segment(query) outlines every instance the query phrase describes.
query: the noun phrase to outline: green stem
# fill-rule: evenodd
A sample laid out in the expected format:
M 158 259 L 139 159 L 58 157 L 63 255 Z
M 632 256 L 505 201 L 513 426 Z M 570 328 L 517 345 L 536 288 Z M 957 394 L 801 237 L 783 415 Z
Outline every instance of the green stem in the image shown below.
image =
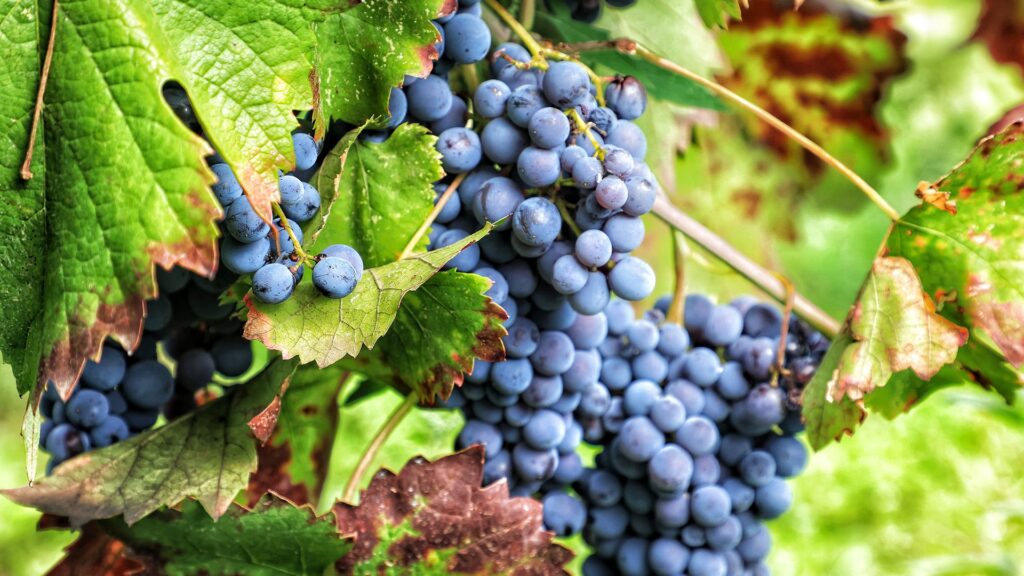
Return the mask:
M 595 150 L 594 156 L 603 162 L 604 158 L 604 151 L 599 143 L 592 133 L 589 126 L 575 108 L 571 108 L 565 113 L 576 127 L 578 131 L 586 136 Z
M 292 241 L 296 253 L 299 257 L 299 264 L 306 262 L 309 258 L 308 254 L 302 249 L 301 243 L 291 228 L 289 221 L 279 204 L 275 203 L 272 203 L 272 207 L 280 222 Z M 279 254 L 280 252 L 279 243 L 277 247 Z
M 558 197 L 555 201 L 563 220 L 569 227 L 572 230 L 576 237 L 579 237 L 582 233 L 579 227 L 576 223 L 573 217 L 569 212 L 568 208 L 565 203 L 564 199 Z
M 416 246 L 422 238 L 427 232 L 450 198 L 468 174 L 464 173 L 458 175 L 448 186 L 445 191 L 436 203 L 433 209 L 411 238 L 398 258 L 401 260 L 411 255 Z
M 685 238 L 681 232 L 674 230 L 670 230 L 672 240 L 674 255 L 675 282 L 673 299 L 666 315 L 666 319 L 671 322 L 681 325 L 683 324 L 685 308 L 685 292 L 686 288 L 685 275 L 685 265 L 686 253 Z
M 416 391 L 407 395 L 405 399 L 394 411 L 374 437 L 371 443 L 363 453 L 359 462 L 351 476 L 343 494 L 342 500 L 353 505 L 363 477 L 375 460 L 381 448 L 390 436 L 416 403 L 418 398 Z
M 543 61 L 543 48 L 540 44 L 524 26 L 496 0 L 485 0 L 488 7 L 517 35 L 536 61 Z M 542 68 L 546 68 L 545 64 Z
M 525 29 L 532 29 L 535 19 L 536 9 L 535 0 L 522 0 L 519 12 L 519 20 Z

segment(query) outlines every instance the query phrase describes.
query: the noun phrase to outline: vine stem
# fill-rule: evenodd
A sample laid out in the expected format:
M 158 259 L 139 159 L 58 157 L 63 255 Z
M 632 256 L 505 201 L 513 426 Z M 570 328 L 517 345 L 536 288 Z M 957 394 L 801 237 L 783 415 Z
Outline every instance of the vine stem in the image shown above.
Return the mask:
M 607 42 L 592 42 L 574 46 L 580 50 L 613 48 L 625 54 L 635 55 L 657 66 L 693 81 L 732 104 L 749 112 L 795 141 L 811 153 L 839 172 L 857 187 L 880 209 L 894 222 L 900 220 L 900 215 L 880 194 L 858 174 L 829 153 L 819 145 L 774 115 L 715 81 L 707 79 L 672 61 L 658 55 L 643 47 L 632 39 L 620 39 Z
M 354 503 L 362 478 L 372 464 L 383 445 L 408 413 L 417 402 L 418 394 L 414 391 L 408 394 L 402 403 L 393 412 L 374 437 L 371 443 L 363 453 L 346 486 L 343 496 L 344 502 Z
M 485 0 L 487 5 L 522 41 L 533 57 L 538 60 L 542 60 L 542 54 L 545 50 L 538 41 L 532 35 L 527 28 L 522 25 L 509 11 L 496 0 Z
M 563 198 L 557 196 L 555 203 L 561 215 L 563 220 L 569 227 L 577 238 L 582 234 L 582 232 L 569 210 Z
M 45 55 L 35 102 L 28 143 L 23 163 L 20 169 L 20 175 L 23 180 L 29 180 L 33 178 L 31 167 L 42 108 L 44 104 L 44 97 L 52 62 L 53 52 L 58 19 L 59 0 L 54 0 L 53 4 L 51 22 Z
M 603 148 L 591 132 L 590 127 L 575 108 L 571 108 L 565 113 L 575 125 L 580 133 L 587 137 L 595 151 L 594 156 L 603 161 L 604 159 L 604 152 Z
M 675 282 L 673 299 L 666 314 L 666 319 L 670 322 L 683 325 L 685 308 L 685 291 L 686 287 L 685 262 L 686 256 L 685 237 L 678 230 L 671 230 L 674 254 L 674 259 Z
M 775 273 L 762 267 L 741 253 L 734 247 L 700 223 L 677 208 L 668 199 L 660 188 L 652 212 L 670 226 L 695 242 L 720 259 L 730 267 L 781 303 L 787 302 L 787 289 L 785 283 L 778 278 Z M 811 325 L 831 339 L 839 333 L 840 323 L 826 313 L 805 297 L 794 291 L 792 297 L 794 310 Z
M 306 262 L 309 257 L 307 253 L 302 249 L 301 244 L 291 227 L 287 217 L 281 208 L 278 203 L 272 203 L 272 208 L 278 217 L 281 223 L 281 225 L 286 231 L 292 241 L 295 251 L 298 255 L 301 263 Z M 280 246 L 278 241 L 278 253 L 280 253 Z
M 456 190 L 468 174 L 464 173 L 458 175 L 448 186 L 436 203 L 433 209 L 411 238 L 399 256 L 399 260 L 406 258 L 411 255 L 416 246 L 428 230 Z
M 535 0 L 522 0 L 519 12 L 519 19 L 525 29 L 530 29 L 533 27 L 536 11 L 536 7 Z

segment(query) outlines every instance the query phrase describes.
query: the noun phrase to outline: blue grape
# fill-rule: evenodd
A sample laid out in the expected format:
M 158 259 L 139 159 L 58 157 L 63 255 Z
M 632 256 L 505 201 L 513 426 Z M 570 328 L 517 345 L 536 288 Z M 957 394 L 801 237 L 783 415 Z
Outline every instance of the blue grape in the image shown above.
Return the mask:
M 503 450 L 493 457 L 488 457 L 484 465 L 483 480 L 483 485 L 489 485 L 508 476 L 512 468 L 511 455 L 507 450 Z
M 543 408 L 551 406 L 557 402 L 561 397 L 564 390 L 562 379 L 558 376 L 544 376 L 536 373 L 529 386 L 521 395 L 522 401 L 528 405 L 537 408 Z
M 678 494 L 687 489 L 691 481 L 694 471 L 694 462 L 692 456 L 675 444 L 667 444 L 655 453 L 647 464 L 648 479 L 652 489 L 661 494 Z
M 693 491 L 690 504 L 690 510 L 694 521 L 701 526 L 708 527 L 716 526 L 724 522 L 731 512 L 731 501 L 727 492 L 722 488 L 716 485 L 698 487 Z
M 573 324 L 565 331 L 573 342 L 577 349 L 592 349 L 597 347 L 606 338 L 608 331 L 608 326 L 607 319 L 604 313 L 599 313 L 592 315 L 578 314 L 575 318 Z
M 640 117 L 644 113 L 647 102 L 647 95 L 643 84 L 635 78 L 629 76 L 617 78 L 605 86 L 605 100 L 609 108 L 614 111 L 617 117 L 626 120 L 632 120 Z
M 435 147 L 442 156 L 442 165 L 447 174 L 456 174 L 470 171 L 478 165 L 482 156 L 482 152 L 480 139 L 474 131 L 461 127 L 454 127 L 446 130 L 440 134 Z
M 716 423 L 722 423 L 728 420 L 731 413 L 731 406 L 710 388 L 703 389 L 705 406 L 702 414 Z
M 388 128 L 395 128 L 405 121 L 408 110 L 408 102 L 404 91 L 398 88 L 391 88 L 388 104 L 389 117 Z
M 641 129 L 633 123 L 627 120 L 620 119 L 609 133 L 605 139 L 605 143 L 624 149 L 632 155 L 635 160 L 642 160 L 646 157 L 647 145 L 646 139 Z
M 133 364 L 127 371 L 120 389 L 126 400 L 135 407 L 146 409 L 157 409 L 171 399 L 174 389 L 174 383 L 170 372 L 160 363 L 153 360 L 147 360 Z
M 582 477 L 584 472 L 584 467 L 582 461 L 576 451 L 564 452 L 559 451 L 559 463 L 555 473 L 552 479 L 560 485 L 566 485 L 574 483 Z
M 291 272 L 286 265 L 278 263 L 270 263 L 257 270 L 253 277 L 252 291 L 255 298 L 269 304 L 276 304 L 284 301 L 290 297 L 294 289 L 294 280 Z
M 686 410 L 682 403 L 672 396 L 663 396 L 654 401 L 650 408 L 650 418 L 660 430 L 667 434 L 676 432 L 686 420 Z
M 537 278 L 531 266 L 525 261 L 517 259 L 497 267 L 500 273 L 507 279 L 509 287 L 509 294 L 514 297 L 519 298 L 526 298 L 536 290 L 537 286 Z
M 782 317 L 781 312 L 773 306 L 767 304 L 759 303 L 753 305 L 748 308 L 744 315 L 743 322 L 743 333 L 756 338 L 759 337 L 775 335 L 781 333 Z
M 247 197 L 243 196 L 236 199 L 227 210 L 224 226 L 225 230 L 236 240 L 243 243 L 254 242 L 266 237 L 270 230 L 268 225 L 260 218 L 252 207 Z
M 603 162 L 603 166 L 608 173 L 621 179 L 629 176 L 633 171 L 635 163 L 633 157 L 625 150 L 618 148 L 609 146 L 604 148 L 605 154 Z
M 109 413 L 112 415 L 119 415 L 124 413 L 128 408 L 127 403 L 122 395 L 116 390 L 105 392 L 109 407 Z
M 647 418 L 642 416 L 633 416 L 625 420 L 619 433 L 619 449 L 622 455 L 633 462 L 648 462 L 665 444 L 664 434 Z
M 660 335 L 660 330 L 655 324 L 645 319 L 641 319 L 632 324 L 626 333 L 626 335 L 632 348 L 639 352 L 646 352 L 655 350 L 658 346 Z
M 676 433 L 675 438 L 677 442 L 695 456 L 711 454 L 717 450 L 719 443 L 719 436 L 718 427 L 709 419 L 703 416 L 690 416 Z
M 646 576 L 649 572 L 647 564 L 648 544 L 646 539 L 638 537 L 632 537 L 623 541 L 619 548 L 616 558 L 617 565 L 622 576 Z
M 601 379 L 611 390 L 623 390 L 632 380 L 632 371 L 630 363 L 625 359 L 618 357 L 605 358 L 602 366 Z
M 490 47 L 491 39 L 490 31 L 482 19 L 471 14 L 460 13 L 443 25 L 446 45 L 444 51 L 445 57 L 461 64 L 468 64 L 482 60 L 487 54 Z
M 578 260 L 585 266 L 594 267 L 598 267 L 602 266 L 610 260 L 612 251 L 611 243 L 606 234 L 598 230 L 589 230 L 582 233 L 577 239 L 575 245 L 575 254 Z
M 534 374 L 532 365 L 528 359 L 512 359 L 494 365 L 491 369 L 491 382 L 494 387 L 503 394 L 519 394 L 526 390 L 529 386 Z
M 593 196 L 598 204 L 602 207 L 609 210 L 617 210 L 625 205 L 629 197 L 629 191 L 625 182 L 615 176 L 605 176 L 596 186 L 595 191 Z
M 589 94 L 590 81 L 585 70 L 579 65 L 572 62 L 560 61 L 551 63 L 544 76 L 543 83 L 543 91 L 547 100 L 563 109 L 575 106 L 583 102 Z
M 653 269 L 645 262 L 638 258 L 627 256 L 616 263 L 609 275 L 609 285 L 614 293 L 623 299 L 635 301 L 644 299 L 654 290 L 655 276 Z
M 446 80 L 439 76 L 432 74 L 426 78 L 418 80 L 405 88 L 409 113 L 418 120 L 429 122 L 438 120 L 445 116 L 451 108 L 453 98 L 451 90 Z
M 596 538 L 601 539 L 608 539 L 619 538 L 624 534 L 629 523 L 629 513 L 623 506 L 619 505 L 605 508 L 591 508 L 589 512 L 590 516 L 590 521 L 588 527 Z
M 719 463 L 716 457 L 710 454 L 694 457 L 694 472 L 692 481 L 694 486 L 702 486 L 714 484 L 720 480 L 722 471 Z
M 333 257 L 327 257 L 318 261 L 313 267 L 312 276 L 314 286 L 325 296 L 336 299 L 348 296 L 356 288 L 357 280 L 355 271 L 351 264 L 345 259 Z
M 505 277 L 498 271 L 489 267 L 477 268 L 474 273 L 485 277 L 491 280 L 491 287 L 484 293 L 495 302 L 500 302 L 506 300 L 509 295 L 508 291 L 509 287 Z
M 520 479 L 527 482 L 547 480 L 552 477 L 557 467 L 559 458 L 557 450 L 535 450 L 523 444 L 518 444 L 512 451 L 513 466 Z
M 552 149 L 564 144 L 570 133 L 570 125 L 567 117 L 561 110 L 551 107 L 545 107 L 534 113 L 527 126 L 530 138 L 535 146 L 546 149 Z
M 698 549 L 693 551 L 689 562 L 687 574 L 691 576 L 727 576 L 727 564 L 724 556 L 715 552 L 704 549 Z
M 532 417 L 534 412 L 533 408 L 520 403 L 506 407 L 504 413 L 504 421 L 513 426 L 521 427 L 526 425 Z
M 599 148 L 600 149 L 604 146 L 605 142 L 604 138 L 599 134 L 591 131 L 589 135 L 578 134 L 573 137 L 570 137 L 571 143 L 579 146 L 584 149 L 584 150 L 588 156 L 594 156 Z
M 501 434 L 496 427 L 491 424 L 477 420 L 468 420 L 459 435 L 457 440 L 459 448 L 466 448 L 475 444 L 481 444 L 485 449 L 485 453 L 488 458 L 495 456 L 502 450 L 503 444 Z
M 570 338 L 562 332 L 550 331 L 545 331 L 541 333 L 537 351 L 529 358 L 535 370 L 541 374 L 554 376 L 564 374 L 571 366 L 574 359 L 575 349 Z
M 103 448 L 124 440 L 128 438 L 130 434 L 128 426 L 121 417 L 110 415 L 97 426 L 92 429 L 89 434 L 92 446 L 96 448 Z
M 321 198 L 318 191 L 308 183 L 302 182 L 303 193 L 300 201 L 296 204 L 282 205 L 282 208 L 288 218 L 300 223 L 310 221 L 320 208 L 321 204 Z
M 614 111 L 607 107 L 598 107 L 591 111 L 587 120 L 592 124 L 603 134 L 607 135 L 614 127 L 617 122 L 618 118 Z
M 311 135 L 303 132 L 297 132 L 292 134 L 293 145 L 295 150 L 296 166 L 296 170 L 308 170 L 315 165 L 319 152 L 319 147 Z
M 439 60 L 443 57 L 446 46 L 446 35 L 444 29 L 441 24 L 445 23 L 454 18 L 454 14 L 452 14 L 433 22 L 432 23 L 436 31 L 438 40 L 433 45 L 436 52 L 437 58 Z
M 537 450 L 545 450 L 557 448 L 564 438 L 566 433 L 565 422 L 561 415 L 551 410 L 542 409 L 535 412 L 529 423 L 523 427 L 523 440 L 531 447 Z
M 516 237 L 525 244 L 531 246 L 539 246 L 550 245 L 557 237 L 561 229 L 562 220 L 557 207 L 548 198 L 538 197 L 531 197 L 520 203 L 513 214 L 512 229 Z
M 783 514 L 791 506 L 793 498 L 791 490 L 787 483 L 783 480 L 779 478 L 774 478 L 766 484 L 756 488 L 755 497 L 755 504 L 760 516 L 767 519 L 773 519 Z
M 739 434 L 731 433 L 726 435 L 721 438 L 719 450 L 719 457 L 726 466 L 737 466 L 743 458 L 753 450 L 753 445 L 752 441 L 749 437 Z
M 729 400 L 739 400 L 745 397 L 750 390 L 750 385 L 743 374 L 742 367 L 738 362 L 727 362 L 723 367 L 719 377 L 715 385 L 715 389 L 722 398 Z
M 649 414 L 651 408 L 655 402 L 661 395 L 661 390 L 657 383 L 647 380 L 636 380 L 627 387 L 623 396 L 623 407 L 627 415 L 634 416 L 645 416 Z
M 480 259 L 480 249 L 478 245 L 474 244 L 470 244 L 444 265 L 443 269 L 453 269 L 465 272 L 469 272 L 475 269 L 479 263 Z M 458 243 L 470 235 L 466 232 L 458 229 L 451 229 L 442 234 L 438 239 L 438 248 L 449 246 Z
M 727 346 L 737 339 L 742 334 L 743 324 L 743 317 L 737 309 L 728 305 L 721 305 L 713 308 L 710 312 L 702 332 L 705 340 L 713 346 Z
M 690 512 L 690 496 L 685 493 L 677 495 L 660 496 L 654 504 L 654 516 L 658 525 L 667 528 L 681 528 L 689 522 Z
M 91 442 L 89 437 L 86 433 L 78 431 L 71 424 L 58 424 L 51 429 L 45 440 L 45 448 L 52 456 L 54 461 L 59 463 L 79 454 L 88 451 L 91 447 Z
M 514 124 L 522 128 L 527 128 L 531 119 L 536 112 L 548 105 L 539 87 L 532 85 L 525 85 L 514 89 L 508 99 L 506 106 L 506 114 L 509 120 Z
M 251 274 L 258 270 L 266 264 L 271 255 L 271 242 L 266 236 L 249 243 L 242 243 L 229 236 L 225 236 L 221 242 L 221 261 L 230 270 L 238 274 Z M 286 239 L 281 237 L 282 244 Z
M 211 353 L 200 348 L 194 348 L 183 353 L 178 360 L 175 377 L 177 384 L 186 390 L 194 392 L 210 383 L 216 370 L 216 363 Z
M 104 395 L 99 391 L 83 388 L 76 391 L 67 404 L 65 413 L 67 418 L 71 423 L 83 428 L 91 428 L 100 424 L 109 414 L 109 405 Z
M 89 360 L 86 364 L 82 374 L 82 382 L 88 387 L 102 391 L 108 391 L 114 389 L 123 379 L 126 369 L 126 365 L 124 353 L 120 349 L 109 346 L 103 346 L 99 362 Z
M 737 550 L 743 560 L 749 564 L 760 561 L 766 557 L 771 547 L 771 534 L 763 525 L 757 525 L 749 534 L 745 534 L 743 539 L 737 547 Z
M 687 379 L 696 384 L 702 387 L 707 387 L 713 385 L 718 379 L 723 369 L 719 357 L 713 350 L 706 348 L 695 348 L 687 355 L 684 369 Z
M 625 184 L 628 191 L 628 195 L 622 206 L 623 211 L 628 215 L 635 216 L 641 216 L 649 212 L 652 208 L 657 196 L 657 190 L 652 180 L 644 176 L 634 174 L 629 176 L 625 180 Z
M 601 181 L 603 174 L 603 167 L 598 159 L 590 156 L 587 156 L 575 162 L 572 167 L 572 177 L 575 184 L 580 188 L 588 190 L 596 188 Z
M 684 326 L 691 335 L 698 339 L 702 337 L 704 327 L 711 312 L 714 307 L 714 303 L 704 295 L 696 294 L 691 294 L 686 296 L 685 303 Z
M 658 576 L 676 576 L 682 574 L 689 561 L 690 551 L 678 541 L 670 538 L 660 538 L 652 542 L 648 550 L 647 563 L 652 573 Z
M 221 206 L 227 208 L 237 199 L 243 196 L 243 192 L 242 187 L 233 173 L 229 165 L 222 163 L 216 163 L 210 166 L 214 174 L 217 178 L 217 182 L 212 185 L 212 189 L 217 199 Z
M 473 201 L 474 214 L 480 223 L 489 222 L 497 222 L 513 214 L 518 206 L 524 199 L 522 191 L 518 185 L 511 179 L 503 177 L 495 177 L 486 181 Z M 498 230 L 504 230 L 510 228 L 510 222 L 506 220 L 494 228 Z
M 302 181 L 290 174 L 286 174 L 279 178 L 279 191 L 282 205 L 297 205 L 302 201 L 303 191 Z
M 610 293 L 606 276 L 601 272 L 590 272 L 587 277 L 587 281 L 581 289 L 569 296 L 569 301 L 574 310 L 582 314 L 590 315 L 598 313 L 606 307 L 610 299 Z
M 533 317 L 542 330 L 558 331 L 564 332 L 574 323 L 578 315 L 563 299 L 553 310 L 539 310 L 533 314 Z
M 661 382 L 668 376 L 668 364 L 662 355 L 655 351 L 651 351 L 640 354 L 632 360 L 632 369 L 635 378 L 644 379 Z
M 121 416 L 132 432 L 140 432 L 152 427 L 159 418 L 160 412 L 156 407 L 151 409 L 132 409 L 128 410 Z
M 485 118 L 492 119 L 500 117 L 504 114 L 507 100 L 511 94 L 511 90 L 505 83 L 495 79 L 491 79 L 485 81 L 478 86 L 473 97 L 473 101 L 476 112 Z
M 578 414 L 584 418 L 595 418 L 604 416 L 610 408 L 612 401 L 610 394 L 607 388 L 599 382 L 595 382 L 586 387 L 582 392 L 580 404 L 577 409 Z
M 807 451 L 803 443 L 793 437 L 785 436 L 774 436 L 765 443 L 765 450 L 771 454 L 776 464 L 776 472 L 780 477 L 787 478 L 798 475 L 807 465 Z
M 560 162 L 562 170 L 564 174 L 571 177 L 575 163 L 587 157 L 588 157 L 587 153 L 582 147 L 575 145 L 569 145 L 560 153 Z
M 462 211 L 461 199 L 458 194 L 451 194 L 448 198 L 435 219 L 435 223 L 444 224 L 449 224 L 459 217 Z M 447 188 L 447 184 L 440 182 L 434 184 L 435 194 L 435 198 L 434 202 L 435 206 L 440 200 Z M 433 233 L 434 229 L 430 231 Z
M 532 57 L 528 50 L 521 45 L 513 43 L 507 42 L 499 45 L 497 49 L 491 54 L 491 74 L 497 76 L 503 69 L 515 66 L 508 60 L 510 59 L 524 63 L 530 62 Z
M 517 160 L 517 172 L 520 178 L 528 187 L 535 188 L 552 185 L 558 180 L 561 170 L 558 152 L 528 145 L 520 154 Z
M 228 377 L 236 377 L 241 375 L 249 369 L 252 363 L 252 345 L 248 340 L 235 336 L 217 339 L 213 344 L 210 350 L 215 362 L 217 371 Z
M 754 502 L 756 490 L 738 478 L 728 478 L 723 483 L 723 487 L 729 495 L 732 506 L 732 511 L 736 513 L 744 512 L 750 509 Z
M 546 495 L 543 500 L 543 519 L 545 528 L 552 531 L 558 536 L 566 537 L 577 533 L 582 530 L 586 520 L 586 507 L 577 499 L 568 494 L 556 492 Z
M 588 279 L 588 271 L 577 259 L 574 255 L 569 254 L 561 257 L 555 262 L 553 267 L 550 281 L 555 290 L 562 294 L 572 294 L 581 290 L 585 285 Z
M 625 334 L 635 321 L 635 314 L 633 309 L 628 302 L 621 300 L 616 300 L 609 303 L 605 311 L 609 333 L 615 335 Z
M 766 384 L 762 384 L 755 387 L 747 397 L 735 405 L 729 422 L 740 432 L 750 435 L 757 435 L 765 433 L 772 427 L 782 422 L 785 416 L 785 400 L 781 391 Z
M 451 101 L 451 105 L 446 113 L 440 118 L 429 123 L 430 131 L 435 134 L 439 134 L 450 128 L 457 127 L 464 127 L 468 119 L 468 105 L 459 95 L 453 95 Z
M 706 545 L 706 536 L 703 528 L 695 524 L 689 524 L 682 529 L 681 534 L 681 541 L 690 548 L 697 548 Z

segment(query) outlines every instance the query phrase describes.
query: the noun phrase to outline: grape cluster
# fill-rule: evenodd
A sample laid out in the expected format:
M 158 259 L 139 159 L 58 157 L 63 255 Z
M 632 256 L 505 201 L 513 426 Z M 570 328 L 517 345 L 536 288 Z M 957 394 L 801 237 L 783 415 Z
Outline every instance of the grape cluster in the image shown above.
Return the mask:
M 565 0 L 565 3 L 570 11 L 571 17 L 576 20 L 589 23 L 595 22 L 601 16 L 602 7 L 602 3 L 605 3 L 612 7 L 619 8 L 626 8 L 635 4 L 637 0 Z
M 586 502 L 589 514 L 584 535 L 595 551 L 584 565 L 584 574 L 729 575 L 768 574 L 764 561 L 772 541 L 763 521 L 786 512 L 793 498 L 785 479 L 797 475 L 806 464 L 806 448 L 793 436 L 802 430 L 798 410 L 791 403 L 790 390 L 815 370 L 827 346 L 826 339 L 797 320 L 790 321 L 784 349 L 788 352 L 783 380 L 773 383 L 784 318 L 776 307 L 743 298 L 726 305 L 716 305 L 703 296 L 691 295 L 686 300 L 685 328 L 663 321 L 667 301 L 637 320 L 629 307 L 615 300 L 606 311 L 609 337 L 598 347 L 604 357 L 600 381 L 607 391 L 608 409 L 601 417 L 584 420 L 585 439 L 604 445 L 595 469 L 588 469 L 575 486 Z
M 51 454 L 49 469 L 78 454 L 124 440 L 153 426 L 162 412 L 170 418 L 195 407 L 195 394 L 213 381 L 215 372 L 229 378 L 245 374 L 252 362 L 251 344 L 241 336 L 242 322 L 229 318 L 234 306 L 220 303 L 220 296 L 235 278 L 230 272 L 222 272 L 212 281 L 176 268 L 170 271 L 157 270 L 160 297 L 146 303 L 147 312 L 142 339 L 137 350 L 130 356 L 115 342 L 104 344 L 99 361 L 88 361 L 70 399 L 65 404 L 53 386 L 48 386 L 41 400 L 40 409 L 45 419 L 41 432 L 41 447 Z M 174 373 L 158 360 L 158 343 L 177 363 Z

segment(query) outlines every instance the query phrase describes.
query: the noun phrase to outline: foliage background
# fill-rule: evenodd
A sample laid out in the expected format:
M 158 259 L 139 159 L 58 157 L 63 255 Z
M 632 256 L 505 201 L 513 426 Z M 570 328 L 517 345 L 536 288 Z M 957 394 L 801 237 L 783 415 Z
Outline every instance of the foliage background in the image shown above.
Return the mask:
M 776 545 L 770 560 L 776 574 L 892 574 L 933 575 L 976 574 L 1013 575 L 1024 570 L 1024 410 L 998 405 L 990 396 L 962 390 L 942 393 L 908 415 L 889 423 L 876 415 L 853 437 L 814 456 L 806 473 L 794 482 L 794 511 L 771 524 Z M 765 147 L 752 142 L 742 120 L 731 116 L 710 127 L 658 122 L 670 113 L 656 107 L 649 116 L 661 126 L 651 138 L 661 144 L 658 169 L 676 180 L 676 200 L 707 225 L 762 262 L 784 271 L 805 294 L 838 317 L 845 314 L 887 226 L 883 215 L 854 196 L 851 189 L 827 177 L 794 193 L 787 184 L 799 180 L 797 163 L 780 160 Z M 966 155 L 993 122 L 1024 99 L 1024 75 L 1019 65 L 997 63 L 983 44 L 971 40 L 982 8 L 982 0 L 907 0 L 890 6 L 899 30 L 907 36 L 908 68 L 885 85 L 877 114 L 889 137 L 889 153 L 881 165 L 859 166 L 855 149 L 850 160 L 900 212 L 915 202 L 912 192 L 920 180 L 935 180 Z M 0 575 L 42 574 L 73 536 L 58 532 L 35 532 L 37 513 L 0 499 Z M 438 411 L 417 411 L 401 425 L 381 457 L 381 464 L 398 466 L 416 452 L 433 457 L 449 451 L 461 417 Z M 358 455 L 359 436 L 374 428 L 400 399 L 395 393 L 382 393 L 342 411 L 331 476 L 324 491 L 337 494 Z M 15 486 L 24 482 L 19 434 L 23 403 L 17 398 L 11 372 L 4 366 L 0 378 L 0 485 Z M 692 289 L 718 295 L 722 300 L 750 291 L 750 286 L 711 259 L 695 254 L 686 270 Z M 645 255 L 659 263 L 660 291 L 671 288 L 670 247 L 666 228 L 651 221 Z M 684 62 L 695 68 L 723 67 L 719 54 L 681 39 L 677 48 L 688 50 Z M 761 209 L 754 218 L 740 212 L 732 195 L 737 182 L 748 183 L 761 197 Z M 711 139 L 733 156 L 727 166 L 712 170 L 701 146 Z

